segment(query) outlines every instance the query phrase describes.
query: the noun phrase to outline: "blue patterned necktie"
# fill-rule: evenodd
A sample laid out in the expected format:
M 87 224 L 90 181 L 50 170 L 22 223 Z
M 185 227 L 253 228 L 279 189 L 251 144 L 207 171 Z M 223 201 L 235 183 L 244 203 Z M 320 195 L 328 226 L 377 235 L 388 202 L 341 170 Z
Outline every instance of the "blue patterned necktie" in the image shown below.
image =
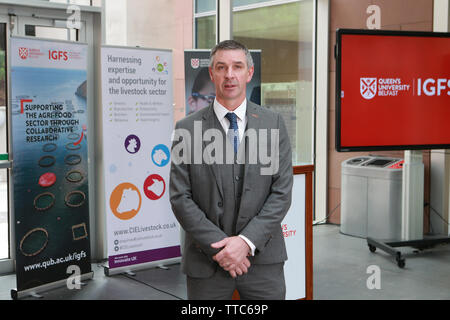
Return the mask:
M 234 151 L 236 154 L 239 146 L 239 132 L 237 122 L 237 117 L 235 113 L 228 113 L 224 116 L 228 119 L 230 123 L 229 129 L 227 133 L 227 136 L 231 143 L 234 147 Z

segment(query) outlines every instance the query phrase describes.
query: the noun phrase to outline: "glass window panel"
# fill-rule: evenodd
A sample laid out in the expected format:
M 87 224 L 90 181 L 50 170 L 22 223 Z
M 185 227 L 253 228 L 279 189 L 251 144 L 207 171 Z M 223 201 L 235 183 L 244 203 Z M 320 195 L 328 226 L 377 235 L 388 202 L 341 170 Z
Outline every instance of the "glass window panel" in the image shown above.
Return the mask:
M 4 155 L 8 153 L 7 146 L 7 115 L 6 106 L 2 105 L 0 105 L 0 161 L 2 160 L 6 160 Z
M 27 36 L 34 36 L 40 38 L 45 38 L 63 40 L 68 40 L 75 39 L 76 35 L 76 29 L 71 29 L 55 27 L 38 26 L 30 25 L 25 25 L 25 32 Z
M 7 175 L 7 169 L 0 169 L 0 260 L 9 258 L 9 244 L 8 211 L 8 198 Z
M 235 8 L 241 6 L 249 5 L 258 3 L 269 2 L 273 0 L 233 0 L 233 8 Z
M 78 5 L 91 6 L 91 5 L 95 6 L 99 6 L 102 4 L 97 2 L 99 1 L 85 0 L 50 0 L 50 2 L 63 3 Z M 47 1 L 49 0 L 44 0 Z
M 6 24 L 2 23 L 4 24 L 0 24 L 0 106 L 6 106 L 6 40 L 5 42 L 6 36 Z M 0 124 L 6 120 L 6 109 L 0 109 Z M 0 153 L 7 150 L 0 147 Z M 4 137 L 0 135 L 0 139 L 4 139 L 6 142 L 6 136 Z
M 216 0 L 196 0 L 195 3 L 195 13 L 202 13 L 206 12 L 215 11 L 216 9 Z
M 7 121 L 6 98 L 6 24 L 0 24 L 0 160 L 4 160 L 8 151 L 7 148 Z M 9 249 L 8 204 L 8 184 L 7 169 L 0 169 L 0 260 L 9 258 Z
M 216 15 L 211 16 L 196 18 L 196 48 L 201 49 L 211 49 L 216 43 Z
M 90 6 L 91 4 L 91 0 L 77 0 L 73 1 L 73 0 L 68 2 L 71 4 L 81 5 Z
M 262 66 L 261 103 L 283 115 L 290 138 L 293 151 L 293 165 L 303 165 L 313 163 L 313 85 L 312 81 L 313 71 L 313 23 L 314 9 L 313 0 L 304 0 L 304 1 L 235 12 L 233 14 L 233 38 L 243 43 L 250 49 L 261 49 Z

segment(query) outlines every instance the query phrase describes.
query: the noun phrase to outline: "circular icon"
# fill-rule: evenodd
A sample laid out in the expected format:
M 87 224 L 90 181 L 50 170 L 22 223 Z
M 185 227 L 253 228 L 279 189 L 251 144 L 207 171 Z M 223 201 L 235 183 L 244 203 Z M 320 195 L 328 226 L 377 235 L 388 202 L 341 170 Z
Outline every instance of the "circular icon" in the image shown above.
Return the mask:
M 157 65 L 157 70 L 160 72 L 162 72 L 164 69 L 163 65 L 160 63 Z
M 124 146 L 128 153 L 134 154 L 138 152 L 141 146 L 141 143 L 139 138 L 135 135 L 131 134 L 132 135 L 128 135 L 126 139 L 125 138 Z
M 151 156 L 153 163 L 159 167 L 162 167 L 168 164 L 170 160 L 170 152 L 167 146 L 162 144 L 159 144 L 153 148 Z
M 153 175 L 148 176 L 144 182 L 144 192 L 147 197 L 151 200 L 156 200 L 160 199 L 163 195 L 165 191 L 165 184 L 164 179 L 160 176 L 156 174 L 151 174 Z
M 56 176 L 55 174 L 51 172 L 47 172 L 40 176 L 38 184 L 43 187 L 49 187 L 53 185 L 56 181 Z
M 130 183 L 121 183 L 115 188 L 111 194 L 110 199 L 110 207 L 114 215 L 118 218 L 122 220 L 128 220 L 132 218 L 139 212 L 141 205 L 142 200 L 141 195 L 137 187 Z

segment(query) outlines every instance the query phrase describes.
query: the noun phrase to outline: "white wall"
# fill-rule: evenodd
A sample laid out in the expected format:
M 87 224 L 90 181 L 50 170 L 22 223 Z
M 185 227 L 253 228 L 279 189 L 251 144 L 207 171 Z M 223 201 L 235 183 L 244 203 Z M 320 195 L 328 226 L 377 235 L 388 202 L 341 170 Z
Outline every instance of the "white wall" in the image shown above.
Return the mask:
M 127 45 L 127 0 L 103 0 L 104 17 L 104 21 L 105 35 L 104 44 L 111 45 L 119 45 L 123 46 Z

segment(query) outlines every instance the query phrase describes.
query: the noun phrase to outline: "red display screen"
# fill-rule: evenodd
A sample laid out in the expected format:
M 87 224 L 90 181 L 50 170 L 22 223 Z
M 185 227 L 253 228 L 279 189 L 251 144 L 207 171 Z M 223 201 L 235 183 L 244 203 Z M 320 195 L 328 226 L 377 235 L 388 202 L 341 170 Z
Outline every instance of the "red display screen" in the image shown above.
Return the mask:
M 337 30 L 336 65 L 336 151 L 409 150 L 407 149 L 429 149 L 450 148 L 450 33 L 353 30 Z

